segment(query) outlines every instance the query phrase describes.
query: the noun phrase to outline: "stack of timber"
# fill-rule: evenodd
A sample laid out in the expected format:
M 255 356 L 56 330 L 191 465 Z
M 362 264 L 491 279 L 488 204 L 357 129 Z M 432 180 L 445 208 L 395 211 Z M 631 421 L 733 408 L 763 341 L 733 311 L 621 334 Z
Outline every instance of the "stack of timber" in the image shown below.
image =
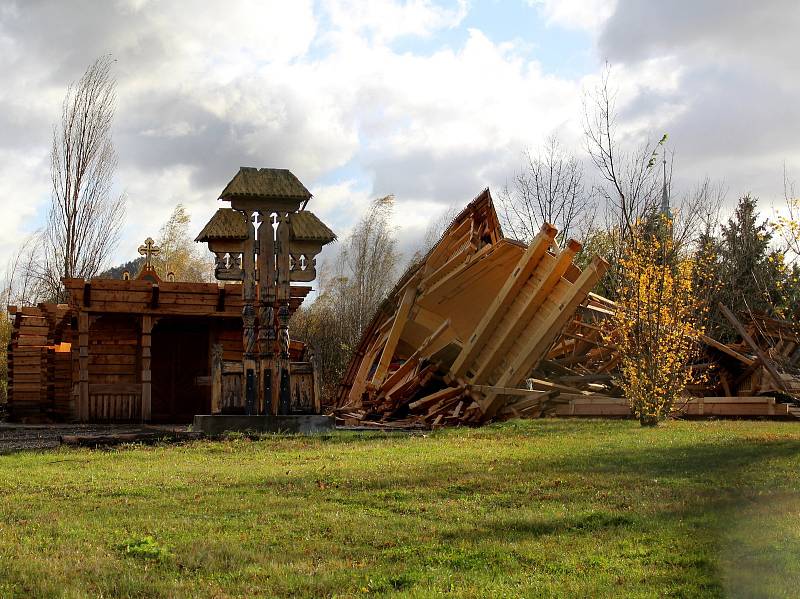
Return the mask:
M 58 332 L 68 318 L 69 308 L 61 304 L 41 304 L 35 307 L 20 307 L 10 306 L 8 310 L 12 321 L 12 332 L 8 350 L 8 396 L 14 400 L 9 402 L 9 414 L 13 419 L 21 421 L 34 421 L 56 417 L 69 408 L 69 390 L 71 385 L 70 366 L 67 358 L 66 366 L 63 358 L 54 366 L 53 356 L 57 350 L 67 346 L 62 346 L 62 335 Z
M 761 315 L 751 315 L 746 325 L 727 306 L 719 305 L 720 313 L 739 335 L 736 341 L 723 343 L 707 335 L 703 335 L 700 356 L 688 367 L 696 373 L 704 374 L 702 381 L 687 387 L 688 396 L 675 407 L 675 416 L 702 417 L 766 417 L 787 418 L 800 417 L 800 324 Z M 545 413 L 560 416 L 629 416 L 630 412 L 616 384 L 620 355 L 602 332 L 607 331 L 616 305 L 609 300 L 591 293 L 534 373 L 528 385 L 534 389 L 545 389 L 557 384 L 562 392 Z
M 488 189 L 483 192 L 460 213 L 426 257 L 406 272 L 364 334 L 338 393 L 336 412 L 342 423 L 363 425 L 375 421 L 384 426 L 432 427 L 459 424 L 474 425 L 518 415 L 537 415 L 562 392 L 560 388 L 534 389 L 527 387 L 527 379 L 609 266 L 598 256 L 582 271 L 572 263 L 581 245 L 572 239 L 560 248 L 555 240 L 557 229 L 545 224 L 529 246 L 503 237 Z

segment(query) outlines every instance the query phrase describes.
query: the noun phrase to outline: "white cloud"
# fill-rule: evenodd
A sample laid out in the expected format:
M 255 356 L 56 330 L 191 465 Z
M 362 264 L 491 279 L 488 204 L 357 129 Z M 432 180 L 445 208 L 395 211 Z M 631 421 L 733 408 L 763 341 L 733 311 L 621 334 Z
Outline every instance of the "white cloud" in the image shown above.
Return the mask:
M 377 43 L 385 43 L 406 35 L 429 36 L 438 30 L 456 27 L 467 14 L 468 4 L 466 0 L 459 0 L 452 6 L 443 6 L 428 0 L 408 0 L 404 2 L 393 0 L 371 0 L 367 2 L 360 0 L 326 0 L 323 5 L 329 16 L 336 37 L 365 36 Z
M 541 6 L 549 24 L 557 25 L 572 29 L 582 29 L 597 32 L 615 10 L 617 0 L 528 0 L 532 6 Z

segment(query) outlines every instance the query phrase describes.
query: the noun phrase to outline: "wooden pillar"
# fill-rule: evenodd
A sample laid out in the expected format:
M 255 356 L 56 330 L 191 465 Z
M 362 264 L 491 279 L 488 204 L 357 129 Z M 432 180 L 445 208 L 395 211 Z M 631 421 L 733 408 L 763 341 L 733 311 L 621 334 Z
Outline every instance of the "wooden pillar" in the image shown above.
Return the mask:
M 81 310 L 78 315 L 79 368 L 78 399 L 78 421 L 85 422 L 89 420 L 89 387 L 88 374 L 89 352 L 89 314 L 85 311 Z
M 242 387 L 244 394 L 246 414 L 254 414 L 256 410 L 256 340 L 257 336 L 256 327 L 255 301 L 256 289 L 255 254 L 255 229 L 252 222 L 253 213 L 246 210 L 245 214 L 247 223 L 248 236 L 244 243 L 244 250 L 242 258 L 243 280 L 242 290 L 243 298 L 242 318 L 243 322 L 243 376 Z
M 290 228 L 290 213 L 281 213 L 279 219 L 277 234 L 277 246 L 276 250 L 277 260 L 277 280 L 276 291 L 278 307 L 278 339 L 280 351 L 280 382 L 279 386 L 280 398 L 280 413 L 285 414 L 290 413 L 291 395 L 290 364 L 289 348 L 290 342 L 288 327 L 290 315 L 289 305 L 290 291 L 290 265 L 289 250 Z
M 276 332 L 274 326 L 275 317 L 274 310 L 276 300 L 275 279 L 275 245 L 272 212 L 259 213 L 257 268 L 258 268 L 259 328 L 258 333 L 259 355 L 259 413 L 268 413 L 277 414 L 278 405 L 277 401 L 278 395 L 274 392 L 280 384 L 275 372 L 275 350 Z
M 211 351 L 211 383 L 212 387 L 211 406 L 210 413 L 215 414 L 220 413 L 222 408 L 222 379 L 223 357 L 223 346 L 219 343 L 213 343 Z
M 151 349 L 152 345 L 151 340 L 151 336 L 153 324 L 153 317 L 149 315 L 142 315 L 141 328 L 141 416 L 142 422 L 149 422 L 152 417 L 152 394 Z

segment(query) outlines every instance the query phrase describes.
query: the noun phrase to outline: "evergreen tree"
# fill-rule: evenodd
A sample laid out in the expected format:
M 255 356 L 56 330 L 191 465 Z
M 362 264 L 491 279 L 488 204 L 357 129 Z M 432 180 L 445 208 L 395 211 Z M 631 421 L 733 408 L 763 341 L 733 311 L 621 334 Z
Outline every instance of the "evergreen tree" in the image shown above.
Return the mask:
M 787 299 L 783 289 L 787 278 L 787 272 L 782 253 L 771 249 L 772 232 L 768 220 L 759 221 L 757 199 L 748 194 L 739 200 L 733 216 L 722 226 L 719 247 L 719 261 L 716 269 L 719 286 L 718 299 L 736 313 L 783 315 L 787 306 Z M 715 317 L 718 335 L 723 341 L 737 337 L 724 318 Z

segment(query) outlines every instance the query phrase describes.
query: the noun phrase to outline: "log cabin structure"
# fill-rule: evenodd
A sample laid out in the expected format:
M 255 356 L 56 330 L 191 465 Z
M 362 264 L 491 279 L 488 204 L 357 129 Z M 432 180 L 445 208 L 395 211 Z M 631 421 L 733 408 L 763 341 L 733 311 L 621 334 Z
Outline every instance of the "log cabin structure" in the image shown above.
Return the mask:
M 235 205 L 219 209 L 196 239 L 207 244 L 216 257 L 215 273 L 220 282 L 204 283 L 163 280 L 150 261 L 160 250 L 149 237 L 138 250 L 145 258 L 141 272 L 133 279 L 63 278 L 69 303 L 8 308 L 13 328 L 9 351 L 9 410 L 12 420 L 99 422 L 189 422 L 195 414 L 234 413 L 320 413 L 320 400 L 310 348 L 288 338 L 288 320 L 311 290 L 310 285 L 290 285 L 291 281 L 310 282 L 315 278 L 315 255 L 336 237 L 316 216 L 303 210 L 311 195 L 288 170 L 242 168 L 220 196 Z M 264 370 L 284 386 L 257 384 Z M 255 239 L 252 214 L 260 215 L 260 239 Z M 259 301 L 260 317 L 254 315 L 255 301 Z M 257 372 L 254 365 L 258 357 L 263 370 Z M 260 353 L 255 353 L 255 341 L 260 343 Z

